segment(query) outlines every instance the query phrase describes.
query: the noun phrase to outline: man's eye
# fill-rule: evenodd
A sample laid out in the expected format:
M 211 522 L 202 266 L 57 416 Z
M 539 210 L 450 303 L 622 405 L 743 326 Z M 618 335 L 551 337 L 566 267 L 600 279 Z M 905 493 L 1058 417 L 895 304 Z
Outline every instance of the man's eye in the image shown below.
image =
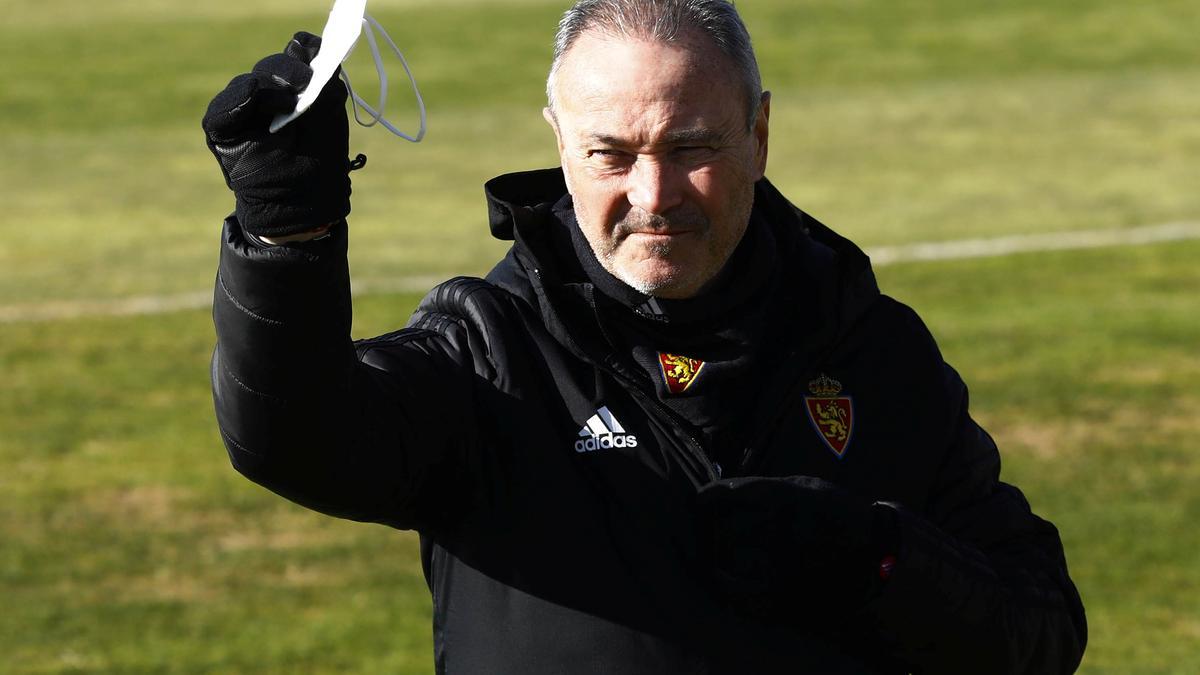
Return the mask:
M 712 157 L 716 152 L 715 148 L 707 146 L 682 146 L 674 149 L 673 153 L 680 159 L 686 162 L 704 161 Z
M 632 154 L 619 150 L 602 148 L 589 150 L 587 154 L 588 159 L 606 166 L 621 166 L 629 164 L 634 160 Z

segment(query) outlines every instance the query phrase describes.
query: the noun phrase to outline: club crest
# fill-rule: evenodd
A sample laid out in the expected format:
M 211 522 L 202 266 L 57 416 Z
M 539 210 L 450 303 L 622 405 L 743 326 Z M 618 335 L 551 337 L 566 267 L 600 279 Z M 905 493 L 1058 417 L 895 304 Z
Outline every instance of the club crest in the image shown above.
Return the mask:
M 662 375 L 671 394 L 679 394 L 685 392 L 698 378 L 705 364 L 703 361 L 682 356 L 658 352 Z
M 839 459 L 843 457 L 850 441 L 853 429 L 853 404 L 850 396 L 839 396 L 843 387 L 840 382 L 823 374 L 809 383 L 809 390 L 813 396 L 804 397 L 809 418 L 819 435 L 829 448 Z

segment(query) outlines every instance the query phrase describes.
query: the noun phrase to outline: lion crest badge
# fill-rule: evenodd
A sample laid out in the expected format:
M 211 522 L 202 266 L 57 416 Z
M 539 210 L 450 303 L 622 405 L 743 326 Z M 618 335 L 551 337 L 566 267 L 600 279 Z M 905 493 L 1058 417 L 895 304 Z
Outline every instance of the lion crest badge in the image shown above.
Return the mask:
M 854 422 L 853 402 L 850 396 L 841 396 L 842 386 L 840 382 L 823 374 L 809 383 L 809 390 L 812 395 L 804 398 L 810 421 L 826 445 L 839 459 L 843 458 L 851 439 Z
M 678 355 L 659 352 L 658 355 L 662 374 L 670 394 L 681 394 L 693 385 L 703 369 L 705 362 L 700 360 Z

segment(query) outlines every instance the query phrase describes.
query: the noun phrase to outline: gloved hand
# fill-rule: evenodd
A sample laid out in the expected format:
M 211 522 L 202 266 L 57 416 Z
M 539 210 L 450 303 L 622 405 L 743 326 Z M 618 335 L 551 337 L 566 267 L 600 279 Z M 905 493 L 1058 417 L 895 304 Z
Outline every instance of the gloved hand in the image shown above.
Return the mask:
M 236 214 L 243 228 L 255 235 L 273 237 L 306 231 L 342 219 L 350 212 L 350 162 L 348 158 L 348 123 L 345 109 L 346 89 L 337 76 L 331 78 L 309 110 L 273 135 L 267 128 L 275 115 L 293 110 L 298 94 L 312 78 L 309 63 L 319 50 L 321 37 L 299 31 L 281 54 L 274 54 L 259 61 L 250 73 L 237 76 L 212 100 L 202 121 L 207 143 L 221 167 L 227 184 L 236 196 Z
M 778 623 L 832 627 L 860 609 L 882 586 L 881 562 L 896 551 L 894 514 L 819 478 L 802 476 L 778 478 L 750 477 L 719 480 L 700 489 L 698 502 L 701 531 L 708 534 L 714 585 L 730 604 L 746 613 Z

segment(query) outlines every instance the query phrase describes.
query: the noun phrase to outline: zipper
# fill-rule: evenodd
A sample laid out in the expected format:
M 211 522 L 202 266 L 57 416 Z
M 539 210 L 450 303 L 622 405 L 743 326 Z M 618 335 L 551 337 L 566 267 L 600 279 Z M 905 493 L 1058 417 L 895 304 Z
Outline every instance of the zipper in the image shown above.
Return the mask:
M 706 476 L 710 482 L 720 479 L 724 471 L 718 462 L 710 460 L 702 445 L 680 424 L 675 419 L 672 412 L 656 399 L 647 395 L 633 379 L 623 372 L 611 354 L 604 356 L 602 363 L 587 357 L 586 352 L 575 343 L 574 350 L 578 353 L 585 356 L 585 360 L 590 361 L 600 367 L 611 376 L 624 384 L 627 391 L 631 392 L 633 396 L 659 413 L 659 417 L 666 420 L 679 437 L 685 440 L 684 444 L 693 460 L 705 469 Z M 531 265 L 526 268 L 531 270 L 537 278 L 540 286 L 544 289 L 544 280 L 540 268 Z M 595 303 L 591 301 L 592 312 L 595 312 Z M 548 299 L 543 290 L 543 297 Z
M 610 364 L 606 363 L 606 369 L 615 378 L 624 382 L 631 393 L 643 403 L 647 404 L 659 413 L 660 418 L 665 419 L 675 432 L 686 441 L 685 445 L 694 460 L 705 468 L 707 477 L 710 482 L 722 478 L 723 470 L 719 463 L 710 459 L 700 443 L 681 425 L 674 418 L 673 413 L 655 398 L 648 395 L 634 382 Z

